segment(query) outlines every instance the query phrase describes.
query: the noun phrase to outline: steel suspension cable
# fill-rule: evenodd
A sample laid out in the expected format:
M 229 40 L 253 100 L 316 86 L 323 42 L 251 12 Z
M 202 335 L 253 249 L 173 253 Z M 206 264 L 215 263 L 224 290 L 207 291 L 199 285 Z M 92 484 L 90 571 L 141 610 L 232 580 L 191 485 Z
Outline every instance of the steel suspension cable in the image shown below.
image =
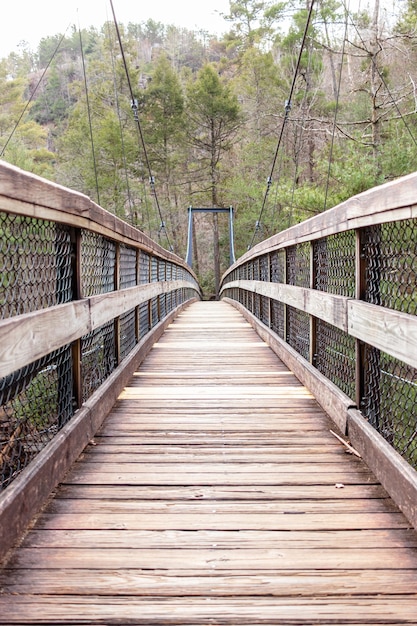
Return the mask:
M 110 0 L 113 17 L 125 72 L 127 79 L 131 100 L 131 104 L 134 117 L 140 140 L 142 146 L 146 164 L 149 175 L 149 180 L 152 194 L 154 197 L 160 220 L 160 227 L 159 231 L 164 230 L 170 251 L 174 249 L 173 248 L 170 242 L 165 222 L 163 218 L 155 186 L 155 179 L 153 175 L 147 151 L 141 124 L 139 118 L 137 101 L 134 96 L 134 93 L 128 69 L 127 62 L 123 46 L 120 32 L 113 4 L 113 0 Z
M 48 70 L 60 47 L 63 41 L 70 26 L 70 23 L 66 29 L 64 33 L 61 37 L 40 78 L 29 98 L 14 127 L 0 153 L 0 157 L 4 157 L 3 156 L 9 144 L 25 114 L 33 99 Z
M 126 156 L 125 145 L 122 123 L 120 105 L 117 87 L 115 60 L 113 50 L 113 39 L 110 27 L 110 22 L 107 21 L 108 34 L 110 46 L 110 53 L 112 65 L 113 77 L 113 83 L 118 120 L 122 153 L 122 158 L 126 183 L 126 189 L 128 197 L 129 207 L 132 225 L 133 223 L 133 215 L 134 203 L 132 199 L 131 191 L 129 181 Z
M 281 127 L 276 150 L 274 156 L 270 174 L 267 180 L 267 187 L 265 192 L 261 209 L 251 241 L 248 246 L 248 250 L 252 247 L 256 234 L 258 225 L 260 224 L 262 216 L 270 190 L 272 183 L 272 179 L 275 167 L 282 141 L 286 124 L 291 110 L 292 103 L 292 99 L 301 62 L 302 55 L 307 37 L 312 17 L 314 4 L 315 0 L 311 0 L 304 32 L 300 48 L 296 66 L 293 77 L 288 99 L 285 103 L 285 112 Z

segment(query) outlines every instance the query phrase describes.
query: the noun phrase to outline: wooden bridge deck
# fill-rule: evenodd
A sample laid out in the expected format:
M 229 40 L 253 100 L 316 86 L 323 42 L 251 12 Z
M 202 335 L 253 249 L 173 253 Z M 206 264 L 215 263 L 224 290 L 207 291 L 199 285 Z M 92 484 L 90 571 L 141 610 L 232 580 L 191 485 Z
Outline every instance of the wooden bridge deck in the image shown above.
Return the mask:
M 190 624 L 322 624 L 417 624 L 417 535 L 360 459 L 349 454 L 329 430 L 335 429 L 308 392 L 286 368 L 233 308 L 221 302 L 193 304 L 172 324 L 125 389 L 104 426 L 57 491 L 1 574 L 0 624 Z

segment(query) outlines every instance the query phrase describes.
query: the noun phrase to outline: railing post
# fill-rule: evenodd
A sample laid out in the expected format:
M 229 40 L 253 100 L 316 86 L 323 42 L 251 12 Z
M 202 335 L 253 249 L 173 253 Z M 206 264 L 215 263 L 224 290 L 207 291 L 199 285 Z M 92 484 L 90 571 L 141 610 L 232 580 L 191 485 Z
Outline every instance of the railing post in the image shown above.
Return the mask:
M 365 290 L 365 281 L 366 265 L 364 256 L 362 250 L 362 238 L 363 240 L 362 230 L 356 230 L 355 277 L 355 296 L 356 300 L 361 300 L 364 298 Z M 357 339 L 355 341 L 356 375 L 355 390 L 356 394 L 355 401 L 358 408 L 361 407 L 364 394 L 364 347 L 361 341 Z
M 71 240 L 73 253 L 72 258 L 73 283 L 72 287 L 73 291 L 73 300 L 78 300 L 83 297 L 82 290 L 82 277 L 81 240 L 81 230 L 75 228 L 71 230 Z M 73 391 L 76 408 L 80 408 L 83 401 L 83 393 L 81 365 L 82 365 L 81 342 L 81 337 L 72 343 L 73 384 Z
M 271 253 L 267 253 L 267 280 L 270 284 L 271 282 L 272 275 L 271 268 Z M 268 298 L 268 327 L 271 328 L 272 326 L 272 313 L 271 298 Z
M 309 316 L 310 325 L 309 334 L 310 334 L 309 351 L 309 359 L 310 363 L 314 365 L 316 352 L 317 326 L 317 319 L 312 315 Z M 315 242 L 311 240 L 310 245 L 310 282 L 309 286 L 311 290 L 316 288 L 316 274 L 315 251 Z
M 283 312 L 283 338 L 285 342 L 287 342 L 288 334 L 288 316 L 287 305 L 288 304 L 284 303 Z M 283 248 L 284 255 L 283 280 L 283 284 L 288 284 L 288 259 L 287 248 Z
M 135 309 L 135 331 L 136 341 L 139 342 L 140 340 L 140 308 L 138 304 Z M 141 280 L 140 273 L 140 256 L 141 252 L 138 248 L 136 251 L 136 286 L 140 285 Z
M 114 319 L 115 346 L 115 357 L 117 366 L 120 362 L 121 347 L 120 328 L 120 318 L 119 316 Z M 115 249 L 115 255 L 114 278 L 114 290 L 116 291 L 120 290 L 120 244 L 116 242 Z

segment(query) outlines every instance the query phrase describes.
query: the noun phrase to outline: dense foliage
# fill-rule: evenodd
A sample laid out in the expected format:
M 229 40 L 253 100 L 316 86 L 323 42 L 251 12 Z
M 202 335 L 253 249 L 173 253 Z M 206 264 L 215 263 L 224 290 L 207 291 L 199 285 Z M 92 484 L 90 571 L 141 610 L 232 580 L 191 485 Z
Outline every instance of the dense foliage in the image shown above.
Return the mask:
M 83 31 L 42 39 L 36 52 L 24 49 L 0 61 L 0 152 L 3 159 L 82 192 L 167 245 L 166 233 L 175 251 L 185 257 L 188 207 L 235 206 L 236 254 L 242 254 L 249 245 L 372 186 L 417 169 L 416 14 L 414 0 L 399 4 L 398 15 L 387 14 L 377 0 L 371 13 L 348 15 L 339 0 L 317 1 L 299 67 L 290 108 L 286 108 L 309 9 L 297 0 L 277 3 L 272 0 L 230 0 L 230 13 L 224 17 L 230 29 L 222 38 L 151 21 L 119 27 L 140 125 L 135 120 L 126 73 L 114 23 Z M 228 226 L 222 216 L 196 215 L 195 265 L 207 293 L 215 292 L 228 259 Z M 155 182 L 149 185 L 149 166 Z

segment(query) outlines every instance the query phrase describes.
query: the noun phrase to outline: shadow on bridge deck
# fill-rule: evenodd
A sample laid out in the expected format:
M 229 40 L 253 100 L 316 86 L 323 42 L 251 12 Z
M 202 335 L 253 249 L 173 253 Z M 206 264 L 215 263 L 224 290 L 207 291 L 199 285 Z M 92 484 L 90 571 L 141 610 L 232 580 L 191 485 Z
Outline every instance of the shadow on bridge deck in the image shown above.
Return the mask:
M 347 453 L 344 447 L 329 431 L 336 429 L 307 390 L 299 383 L 236 310 L 222 302 L 194 303 L 168 329 L 119 398 L 111 414 L 12 557 L 1 576 L 0 624 L 362 624 L 417 624 L 417 535 L 361 460 Z

